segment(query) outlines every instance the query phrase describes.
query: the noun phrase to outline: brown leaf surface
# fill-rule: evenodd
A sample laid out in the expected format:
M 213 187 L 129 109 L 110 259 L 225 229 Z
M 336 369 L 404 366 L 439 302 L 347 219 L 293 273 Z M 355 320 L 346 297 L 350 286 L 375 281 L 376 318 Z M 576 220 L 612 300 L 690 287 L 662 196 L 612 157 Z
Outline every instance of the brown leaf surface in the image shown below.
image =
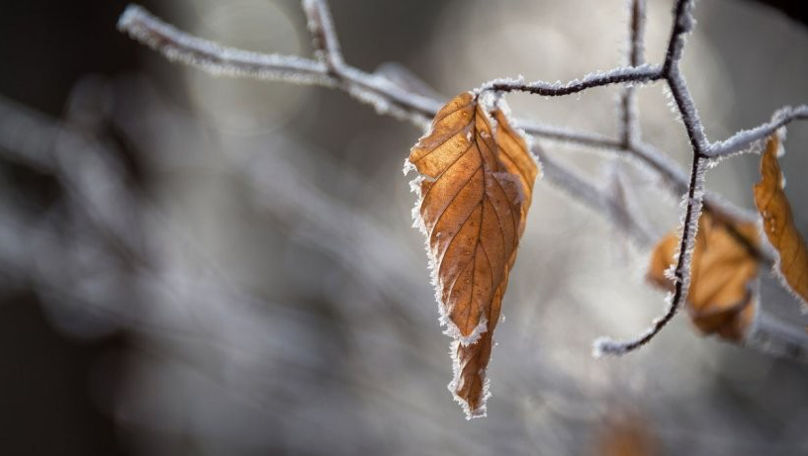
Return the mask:
M 510 126 L 504 114 L 498 110 L 492 114 L 498 128 L 495 134 L 491 121 L 472 93 L 466 92 L 455 97 L 440 110 L 433 121 L 431 130 L 412 148 L 408 161 L 421 175 L 411 183 L 420 196 L 413 215 L 427 238 L 427 250 L 443 323 L 447 325 L 447 334 L 453 337 L 454 378 L 449 387 L 470 417 L 484 415 L 484 404 L 487 394 L 485 374 L 493 343 L 492 334 L 500 316 L 501 304 L 524 225 L 538 168 L 523 139 Z
M 691 281 L 687 301 L 688 309 L 692 322 L 704 334 L 717 334 L 724 339 L 741 342 L 756 313 L 749 282 L 756 278 L 758 270 L 757 260 L 744 243 L 724 225 L 717 222 L 706 212 L 701 215 L 691 266 Z M 674 263 L 674 257 L 679 249 L 679 233 L 675 230 L 666 235 L 653 250 L 647 276 L 650 281 L 663 288 L 673 291 L 673 283 L 664 272 Z M 735 225 L 736 234 L 744 237 L 749 245 L 758 246 L 758 228 L 752 223 Z
M 757 207 L 763 219 L 764 231 L 769 241 L 776 249 L 779 257 L 778 266 L 779 272 L 791 291 L 795 293 L 804 303 L 808 303 L 808 250 L 804 241 L 795 226 L 789 202 L 783 190 L 783 176 L 779 166 L 777 155 L 779 147 L 779 137 L 774 133 L 767 141 L 766 149 L 761 157 L 760 170 L 762 179 L 754 187 L 754 196 Z

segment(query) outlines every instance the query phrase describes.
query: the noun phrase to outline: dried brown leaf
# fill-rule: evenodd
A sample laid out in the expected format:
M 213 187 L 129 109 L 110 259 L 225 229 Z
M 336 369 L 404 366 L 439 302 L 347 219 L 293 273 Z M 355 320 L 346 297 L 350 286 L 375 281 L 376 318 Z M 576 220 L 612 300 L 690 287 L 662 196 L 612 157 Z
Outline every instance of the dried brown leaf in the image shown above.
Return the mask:
M 492 334 L 500 316 L 501 304 L 524 225 L 538 168 L 523 138 L 511 128 L 505 115 L 499 110 L 494 111 L 493 119 L 497 126 L 495 134 L 492 121 L 472 93 L 466 92 L 454 98 L 436 114 L 429 132 L 412 148 L 407 166 L 416 168 L 420 176 L 411 183 L 420 196 L 413 216 L 427 238 L 427 250 L 442 321 L 447 327 L 447 333 L 453 338 L 454 378 L 449 386 L 469 417 L 483 415 L 487 389 L 485 370 L 489 361 L 493 342 Z
M 788 200 L 783 190 L 784 186 L 783 176 L 779 166 L 777 155 L 779 148 L 779 139 L 776 133 L 768 138 L 766 149 L 761 157 L 760 170 L 762 179 L 754 187 L 754 196 L 757 207 L 763 219 L 764 231 L 769 241 L 777 251 L 779 259 L 777 267 L 788 288 L 802 300 L 803 304 L 808 303 L 808 252 L 805 242 L 796 228 Z
M 742 340 L 754 317 L 755 311 L 751 289 L 751 283 L 757 276 L 758 269 L 757 260 L 748 246 L 758 246 L 758 228 L 752 223 L 735 225 L 734 233 L 724 224 L 715 221 L 709 213 L 703 213 L 699 221 L 699 228 L 691 264 L 691 281 L 687 301 L 688 309 L 692 322 L 704 334 L 716 334 L 725 339 L 733 341 Z M 650 281 L 663 288 L 673 290 L 673 283 L 664 273 L 674 262 L 674 257 L 679 249 L 679 232 L 673 231 L 659 241 L 652 253 L 647 276 Z M 745 241 L 740 240 L 737 236 L 742 236 Z

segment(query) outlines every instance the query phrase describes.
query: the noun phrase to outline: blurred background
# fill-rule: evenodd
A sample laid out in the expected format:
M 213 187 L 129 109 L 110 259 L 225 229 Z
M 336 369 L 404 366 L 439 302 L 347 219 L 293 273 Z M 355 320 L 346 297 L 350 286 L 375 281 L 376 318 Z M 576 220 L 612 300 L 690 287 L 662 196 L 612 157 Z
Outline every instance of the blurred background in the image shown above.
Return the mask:
M 490 372 L 492 391 L 487 418 L 468 422 L 445 388 L 452 376 L 447 337 L 440 330 L 420 233 L 411 228 L 410 211 L 414 201 L 400 167 L 421 131 L 329 89 L 214 77 L 168 61 L 114 30 L 124 1 L 49 2 L 44 0 L 6 0 L 0 12 L 0 455 L 504 454 L 787 455 L 808 453 L 808 367 L 701 336 L 682 315 L 645 349 L 619 359 L 592 359 L 590 341 L 599 336 L 630 337 L 663 310 L 663 294 L 643 283 L 647 254 L 605 220 L 540 180 L 505 300 Z M 446 98 L 495 77 L 524 75 L 526 79 L 566 80 L 623 63 L 628 26 L 626 1 L 411 1 L 335 0 L 330 2 L 346 60 L 363 69 L 410 80 L 410 71 Z M 760 123 L 779 107 L 808 101 L 808 30 L 795 2 L 699 1 L 696 32 L 689 38 L 682 65 L 711 140 Z M 142 4 L 161 17 L 194 34 L 250 50 L 310 56 L 312 51 L 300 6 L 293 0 L 150 0 Z M 579 170 L 604 191 L 621 191 L 655 238 L 677 225 L 679 200 L 660 190 L 660 182 L 625 161 L 548 142 L 545 153 Z M 562 99 L 509 96 L 513 111 L 523 119 L 616 135 L 617 90 L 609 87 Z M 689 162 L 689 143 L 659 83 L 638 91 L 643 137 L 684 166 Z M 798 228 L 808 228 L 808 181 L 800 179 L 808 163 L 808 125 L 792 126 L 782 161 Z M 757 179 L 757 155 L 726 160 L 708 174 L 709 187 L 739 205 L 753 209 L 751 186 Z M 671 0 L 649 0 L 646 59 L 660 62 L 669 33 Z

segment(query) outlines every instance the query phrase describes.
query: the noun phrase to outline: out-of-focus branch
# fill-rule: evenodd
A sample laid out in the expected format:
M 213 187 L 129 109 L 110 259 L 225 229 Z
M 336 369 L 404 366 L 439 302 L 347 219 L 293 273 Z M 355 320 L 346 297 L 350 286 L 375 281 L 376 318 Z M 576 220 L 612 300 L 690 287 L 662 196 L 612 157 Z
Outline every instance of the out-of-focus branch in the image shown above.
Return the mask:
M 639 138 L 639 127 L 637 113 L 635 86 L 628 85 L 623 87 L 620 99 L 620 140 L 622 147 L 629 150 Z M 645 0 L 632 0 L 630 3 L 628 53 L 628 64 L 632 67 L 637 67 L 643 63 L 645 16 Z
M 557 162 L 538 148 L 534 148 L 534 153 L 540 158 L 544 175 L 550 182 L 577 201 L 595 211 L 600 213 L 613 224 L 628 235 L 641 247 L 646 247 L 652 245 L 653 237 L 620 200 L 614 195 L 594 186 L 581 176 Z
M 619 151 L 623 150 L 622 144 L 617 140 L 601 134 L 584 131 L 578 131 L 556 126 L 521 121 L 517 121 L 516 126 L 521 129 L 530 134 L 547 140 L 578 145 L 596 149 L 601 149 L 613 151 Z
M 302 4 L 305 13 L 308 20 L 307 24 L 312 38 L 314 49 L 318 59 L 326 63 L 331 73 L 338 74 L 344 63 L 330 13 L 319 0 L 303 0 Z
M 131 260 L 136 260 L 137 241 L 127 220 L 135 215 L 123 208 L 137 207 L 129 201 L 136 197 L 123 189 L 119 163 L 103 150 L 104 146 L 92 137 L 0 95 L 0 145 L 5 151 L 5 157 L 52 175 L 61 183 L 67 193 L 71 208 L 83 213 L 83 218 L 96 233 L 112 247 Z

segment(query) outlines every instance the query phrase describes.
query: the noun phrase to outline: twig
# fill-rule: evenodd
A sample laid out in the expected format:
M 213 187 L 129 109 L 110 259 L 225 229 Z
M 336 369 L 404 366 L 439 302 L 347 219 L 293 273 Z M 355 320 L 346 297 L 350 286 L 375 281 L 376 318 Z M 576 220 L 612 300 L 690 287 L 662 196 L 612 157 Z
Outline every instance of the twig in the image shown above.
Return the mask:
M 317 0 L 303 0 L 302 3 L 304 11 L 308 20 L 307 24 L 311 35 L 316 54 L 319 60 L 324 61 L 332 74 L 337 75 L 344 64 L 343 60 L 330 13 L 323 3 Z
M 329 75 L 327 67 L 324 63 L 304 58 L 286 55 L 258 53 L 222 46 L 214 42 L 189 35 L 158 19 L 138 5 L 129 5 L 120 18 L 117 25 L 120 30 L 125 31 L 133 38 L 159 51 L 170 60 L 192 65 L 217 75 L 240 76 L 262 79 L 333 86 L 338 81 Z
M 804 120 L 808 119 L 808 105 L 802 105 L 795 107 L 787 106 L 775 111 L 770 122 L 765 123 L 751 129 L 739 131 L 726 140 L 712 143 L 705 154 L 711 158 L 719 158 L 740 152 L 754 143 L 762 140 L 769 136 L 777 130 L 794 120 Z
M 671 320 L 683 303 L 689 290 L 691 271 L 691 259 L 698 227 L 698 221 L 703 207 L 705 154 L 708 144 L 702 125 L 684 79 L 680 74 L 679 62 L 684 44 L 684 35 L 691 30 L 693 22 L 692 15 L 692 0 L 678 0 L 674 10 L 675 15 L 664 68 L 664 77 L 672 93 L 693 149 L 694 156 L 692 162 L 683 220 L 682 232 L 674 273 L 674 292 L 670 298 L 666 312 L 652 323 L 651 327 L 635 339 L 623 342 L 619 342 L 606 338 L 601 338 L 595 342 L 593 350 L 596 355 L 607 354 L 620 355 L 645 345 Z
M 543 139 L 565 143 L 570 143 L 597 149 L 603 149 L 616 151 L 620 151 L 624 149 L 620 141 L 616 140 L 604 135 L 583 131 L 578 131 L 567 129 L 567 128 L 521 121 L 517 121 L 516 126 L 531 135 L 539 137 Z
M 670 37 L 668 42 L 666 56 L 663 67 L 663 72 L 666 76 L 671 74 L 673 68 L 679 64 L 684 46 L 684 37 L 692 28 L 694 24 L 692 13 L 693 4 L 692 0 L 677 0 L 673 12 L 673 24 Z
M 276 54 L 264 54 L 223 46 L 211 41 L 189 35 L 160 20 L 140 6 L 129 5 L 118 21 L 118 28 L 140 42 L 160 52 L 170 60 L 194 66 L 216 75 L 247 77 L 263 80 L 276 80 L 294 83 L 332 87 L 338 87 L 364 102 L 373 104 L 379 112 L 409 119 L 418 125 L 423 125 L 440 108 L 440 102 L 404 91 L 385 79 L 341 64 L 332 69 L 325 63 L 301 57 Z
M 623 88 L 620 99 L 620 142 L 624 149 L 630 149 L 640 137 L 637 111 L 635 86 L 628 85 Z M 636 67 L 643 63 L 645 12 L 645 0 L 631 0 L 630 5 L 630 22 L 628 64 L 632 67 Z
M 566 83 L 538 81 L 525 83 L 520 79 L 496 79 L 483 84 L 480 88 L 481 91 L 512 92 L 524 92 L 544 96 L 563 96 L 576 93 L 592 88 L 615 84 L 634 83 L 639 84 L 651 82 L 664 78 L 662 70 L 660 66 L 647 64 L 634 67 L 619 67 L 608 71 L 591 73 L 580 79 L 576 79 Z

